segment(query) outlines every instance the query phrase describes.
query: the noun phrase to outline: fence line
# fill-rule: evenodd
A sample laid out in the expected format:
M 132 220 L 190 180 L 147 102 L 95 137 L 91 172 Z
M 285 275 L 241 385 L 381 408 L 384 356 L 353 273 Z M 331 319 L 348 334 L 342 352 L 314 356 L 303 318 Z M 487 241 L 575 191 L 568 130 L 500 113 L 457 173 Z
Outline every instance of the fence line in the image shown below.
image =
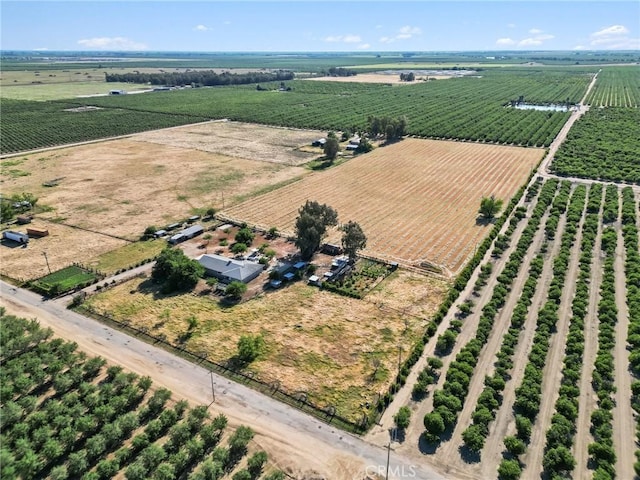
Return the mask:
M 337 414 L 334 406 L 330 405 L 323 408 L 310 401 L 306 392 L 298 392 L 292 393 L 282 390 L 278 380 L 269 384 L 237 370 L 228 365 L 218 363 L 209 359 L 206 353 L 197 353 L 153 335 L 146 329 L 140 329 L 130 324 L 99 313 L 84 305 L 78 309 L 90 317 L 107 324 L 112 324 L 125 331 L 132 332 L 137 336 L 141 335 L 155 344 L 159 344 L 176 354 L 234 381 L 249 385 L 255 389 L 278 399 L 329 424 L 335 425 L 347 431 L 360 434 L 365 432 L 369 426 L 378 421 L 380 414 L 376 409 L 375 403 L 371 403 L 371 413 L 363 415 L 362 419 L 356 422 L 343 417 Z

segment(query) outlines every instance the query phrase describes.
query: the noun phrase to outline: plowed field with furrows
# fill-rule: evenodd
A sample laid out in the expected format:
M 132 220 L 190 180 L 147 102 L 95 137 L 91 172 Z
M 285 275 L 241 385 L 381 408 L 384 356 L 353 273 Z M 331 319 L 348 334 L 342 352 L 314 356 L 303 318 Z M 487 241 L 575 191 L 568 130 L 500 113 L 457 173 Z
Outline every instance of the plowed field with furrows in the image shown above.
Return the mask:
M 406 139 L 398 143 L 379 148 L 336 167 L 310 175 L 299 181 L 237 205 L 222 212 L 229 217 L 265 228 L 274 226 L 283 232 L 293 233 L 298 210 L 309 199 L 330 205 L 338 211 L 340 224 L 352 220 L 360 223 L 368 239 L 365 254 L 410 265 L 426 262 L 442 266 L 452 272 L 457 272 L 492 226 L 476 222 L 480 197 L 493 195 L 508 202 L 542 158 L 542 151 L 538 149 L 413 139 Z M 329 234 L 329 241 L 339 242 L 339 232 L 335 230 Z

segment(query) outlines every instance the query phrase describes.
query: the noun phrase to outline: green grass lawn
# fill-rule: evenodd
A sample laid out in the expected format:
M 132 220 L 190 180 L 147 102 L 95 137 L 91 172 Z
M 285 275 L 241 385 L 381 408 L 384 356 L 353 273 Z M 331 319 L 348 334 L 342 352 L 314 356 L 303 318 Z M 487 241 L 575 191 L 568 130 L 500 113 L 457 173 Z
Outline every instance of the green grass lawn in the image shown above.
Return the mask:
M 62 293 L 73 289 L 96 279 L 96 275 L 81 268 L 76 266 L 69 266 L 48 275 L 34 282 L 34 285 L 39 289 L 50 294 Z

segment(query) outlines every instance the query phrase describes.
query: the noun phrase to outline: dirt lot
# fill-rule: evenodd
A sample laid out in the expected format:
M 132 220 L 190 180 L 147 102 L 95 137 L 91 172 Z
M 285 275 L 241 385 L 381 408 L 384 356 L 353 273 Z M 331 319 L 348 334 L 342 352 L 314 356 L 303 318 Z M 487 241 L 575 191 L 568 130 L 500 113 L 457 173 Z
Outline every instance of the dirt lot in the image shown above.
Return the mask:
M 333 168 L 312 174 L 297 182 L 226 209 L 222 213 L 232 218 L 267 228 L 272 225 L 284 232 L 293 232 L 298 210 L 308 199 L 331 205 L 339 213 L 339 221 L 345 223 L 349 220 L 359 222 L 368 238 L 366 254 L 411 265 L 420 265 L 424 262 L 439 265 L 452 272 L 457 272 L 492 226 L 476 222 L 481 197 L 492 195 L 508 201 L 542 158 L 542 149 L 500 146 L 444 141 L 406 139 L 396 144 L 380 148 Z M 329 242 L 339 243 L 340 232 L 335 230 L 329 234 Z
M 0 245 L 0 274 L 20 280 L 28 280 L 40 277 L 48 273 L 47 261 L 52 272 L 74 263 L 117 248 L 127 244 L 128 242 L 99 234 L 76 229 L 44 220 L 39 219 L 28 226 L 48 229 L 50 235 L 40 238 L 32 238 L 26 248 L 22 248 L 15 245 L 4 242 Z M 26 228 L 13 228 L 24 233 Z
M 272 127 L 228 121 L 217 121 L 207 123 L 142 133 L 136 136 L 138 140 L 183 148 L 194 149 L 248 159 L 287 165 L 300 165 L 318 157 L 321 153 L 319 149 L 307 148 L 313 140 L 322 137 L 326 134 L 319 131 Z
M 100 254 L 127 243 L 101 234 L 136 240 L 148 225 L 164 226 L 211 207 L 221 209 L 279 184 L 290 182 L 309 172 L 304 168 L 284 165 L 286 158 L 291 158 L 290 164 L 298 162 L 302 155 L 312 159 L 316 154 L 293 152 L 293 147 L 286 147 L 283 143 L 296 144 L 295 138 L 316 138 L 315 133 L 256 127 L 259 136 L 252 136 L 247 125 L 218 123 L 193 128 L 207 138 L 216 139 L 213 133 L 252 137 L 251 145 L 246 148 L 247 155 L 280 158 L 283 164 L 223 155 L 192 148 L 186 143 L 182 146 L 165 145 L 145 140 L 144 135 L 164 136 L 175 139 L 183 135 L 182 129 L 170 129 L 128 138 L 22 156 L 1 161 L 0 186 L 5 195 L 28 192 L 36 196 L 40 205 L 51 207 L 51 211 L 37 215 L 36 221 L 52 225 L 52 236 L 34 241 L 27 250 L 0 248 L 0 271 L 14 277 L 32 278 L 46 272 L 41 251 L 46 248 L 52 268 L 65 265 L 72 261 L 86 262 Z M 52 220 L 98 232 L 93 234 L 52 224 Z M 42 184 L 53 181 L 56 186 L 47 187 Z M 237 152 L 243 151 L 239 144 Z
M 235 355 L 237 342 L 244 334 L 262 334 L 266 344 L 265 354 L 249 367 L 259 378 L 268 382 L 278 380 L 284 390 L 291 392 L 306 391 L 311 401 L 321 405 L 335 405 L 342 416 L 358 419 L 366 402 L 374 403 L 379 391 L 384 391 L 397 372 L 398 344 L 407 352 L 427 325 L 427 316 L 433 313 L 443 298 L 447 286 L 445 282 L 409 272 L 398 272 L 383 283 L 381 292 L 367 300 L 350 299 L 309 286 L 303 281 L 293 283 L 275 291 L 266 291 L 252 300 L 230 307 L 220 303 L 219 298 L 199 288 L 200 293 L 162 295 L 148 279 L 135 279 L 90 298 L 88 304 L 97 311 L 110 314 L 117 319 L 127 319 L 134 325 L 148 328 L 151 333 L 164 336 L 172 343 L 183 342 L 191 351 L 206 352 L 216 361 L 225 362 Z M 197 318 L 197 326 L 186 336 L 189 316 Z M 381 364 L 376 371 L 377 358 Z M 256 278 L 257 285 L 264 284 Z

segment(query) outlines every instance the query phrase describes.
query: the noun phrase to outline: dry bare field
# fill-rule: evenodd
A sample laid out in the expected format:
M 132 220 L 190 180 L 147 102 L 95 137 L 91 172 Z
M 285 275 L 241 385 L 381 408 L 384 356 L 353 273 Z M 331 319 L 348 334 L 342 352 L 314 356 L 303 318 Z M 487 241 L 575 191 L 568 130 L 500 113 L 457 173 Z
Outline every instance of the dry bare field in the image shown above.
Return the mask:
M 408 352 L 423 333 L 429 318 L 438 307 L 447 289 L 447 282 L 412 273 L 400 271 L 384 282 L 382 297 L 373 296 L 370 301 L 351 299 L 310 287 L 300 282 L 229 308 L 220 306 L 216 297 L 195 294 L 161 295 L 149 281 L 138 278 L 91 297 L 87 304 L 97 312 L 108 314 L 119 320 L 126 319 L 138 327 L 146 327 L 156 336 L 165 335 L 168 341 L 175 344 L 188 328 L 187 318 L 194 316 L 197 320 L 197 326 L 184 345 L 194 352 L 206 351 L 214 361 L 225 362 L 235 355 L 240 334 L 263 334 L 267 352 L 249 367 L 260 379 L 267 382 L 278 380 L 284 390 L 292 393 L 300 391 L 307 392 L 309 399 L 319 405 L 335 405 L 340 415 L 359 420 L 364 402 L 375 402 L 378 392 L 385 391 L 397 372 L 398 345 Z M 381 361 L 376 377 L 372 378 L 375 367 L 374 358 Z M 384 299 L 385 306 L 378 303 L 378 298 Z
M 299 181 L 226 209 L 223 214 L 265 227 L 276 226 L 280 231 L 293 232 L 298 209 L 308 199 L 331 205 L 337 210 L 341 222 L 352 220 L 360 223 L 368 238 L 366 254 L 411 265 L 417 265 L 425 261 L 442 266 L 452 272 L 458 271 L 491 227 L 476 222 L 481 196 L 494 195 L 508 202 L 544 155 L 541 149 L 413 139 L 406 139 L 396 144 L 380 148 L 329 170 L 312 174 Z M 335 230 L 328 236 L 331 241 L 339 241 L 339 233 Z
M 313 141 L 325 134 L 319 131 L 272 127 L 229 121 L 216 121 L 207 123 L 184 126 L 171 129 L 151 131 L 139 134 L 135 138 L 147 142 L 199 150 L 247 159 L 287 165 L 299 165 L 318 157 L 318 151 L 303 151 Z
M 161 226 L 187 217 L 199 209 L 228 206 L 273 186 L 291 181 L 308 172 L 300 167 L 223 155 L 194 148 L 187 142 L 181 146 L 165 145 L 147 140 L 144 134 L 128 138 L 31 154 L 0 161 L 0 186 L 4 195 L 27 192 L 36 196 L 40 205 L 50 206 L 53 210 L 39 215 L 36 220 L 51 225 L 52 236 L 32 241 L 27 249 L 0 248 L 0 271 L 13 277 L 34 278 L 46 272 L 41 250 L 47 251 L 52 268 L 64 266 L 73 261 L 84 262 L 127 242 L 111 238 L 108 234 L 135 241 L 149 224 Z M 256 127 L 257 135 L 252 135 L 249 126 L 240 124 L 211 124 L 211 128 L 219 130 L 219 138 L 223 138 L 222 131 L 232 136 L 251 138 L 253 144 L 245 151 L 257 159 L 262 153 L 270 158 L 299 158 L 283 145 L 274 143 L 284 138 L 291 142 L 295 135 L 315 137 L 313 133 L 291 131 L 293 136 L 282 135 L 290 130 Z M 155 136 L 177 139 L 183 134 L 181 128 L 156 131 Z M 84 228 L 97 233 L 90 233 L 56 224 L 51 220 Z M 204 128 L 201 133 L 204 138 L 217 138 Z M 57 186 L 47 187 L 42 184 L 57 181 Z

